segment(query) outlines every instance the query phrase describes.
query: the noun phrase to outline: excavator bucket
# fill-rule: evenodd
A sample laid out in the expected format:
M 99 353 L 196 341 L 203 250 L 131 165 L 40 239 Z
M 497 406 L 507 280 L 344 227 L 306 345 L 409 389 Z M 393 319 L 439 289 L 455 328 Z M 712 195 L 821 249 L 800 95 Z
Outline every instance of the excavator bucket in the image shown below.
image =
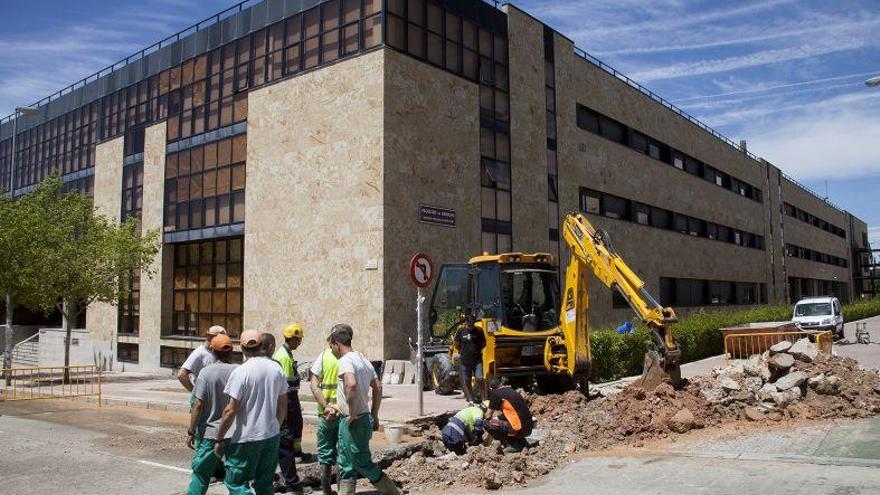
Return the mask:
M 643 368 L 643 372 L 640 378 L 635 381 L 633 385 L 640 387 L 647 391 L 652 390 L 662 383 L 668 383 L 675 388 L 679 388 L 681 381 L 681 373 L 679 364 L 667 362 L 657 351 L 652 349 L 646 352 Z

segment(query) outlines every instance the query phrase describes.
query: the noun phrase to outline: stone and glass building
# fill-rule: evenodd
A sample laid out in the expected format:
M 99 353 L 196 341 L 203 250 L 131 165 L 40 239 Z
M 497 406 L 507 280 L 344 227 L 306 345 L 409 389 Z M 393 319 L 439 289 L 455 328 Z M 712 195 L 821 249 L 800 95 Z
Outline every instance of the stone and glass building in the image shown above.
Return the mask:
M 222 324 L 235 336 L 244 328 L 278 332 L 290 321 L 302 322 L 307 333 L 301 356 L 316 355 L 331 324 L 348 321 L 356 330 L 356 347 L 375 360 L 409 356 L 408 339 L 414 336 L 414 290 L 407 278 L 407 261 L 417 250 L 429 253 L 436 263 L 463 261 L 481 252 L 544 251 L 568 258 L 560 241 L 560 220 L 567 211 L 580 210 L 613 237 L 616 248 L 666 304 L 685 312 L 694 308 L 791 302 L 805 295 L 834 294 L 846 301 L 862 296 L 853 276 L 861 272 L 853 253 L 868 248 L 866 223 L 807 190 L 781 171 L 577 48 L 572 41 L 516 7 L 469 0 L 268 0 L 247 2 L 149 48 L 38 103 L 38 115 L 19 118 L 13 172 L 10 118 L 0 127 L 0 179 L 20 195 L 53 172 L 61 175 L 68 189 L 91 195 L 100 212 L 118 219 L 137 217 L 144 230 L 159 229 L 163 243 L 152 276 L 132 276 L 131 295 L 117 305 L 89 306 L 80 337 L 88 356 L 115 368 L 150 370 L 179 365 L 212 324 Z M 591 325 L 609 325 L 631 317 L 611 292 L 599 287 L 591 292 Z

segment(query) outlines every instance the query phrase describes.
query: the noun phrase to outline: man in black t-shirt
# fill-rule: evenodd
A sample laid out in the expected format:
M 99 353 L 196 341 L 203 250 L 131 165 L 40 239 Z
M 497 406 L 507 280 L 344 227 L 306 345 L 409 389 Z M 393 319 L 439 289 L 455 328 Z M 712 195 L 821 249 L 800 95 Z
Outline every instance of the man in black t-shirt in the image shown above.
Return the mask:
M 474 325 L 474 320 L 469 317 L 465 325 L 458 329 L 453 341 L 459 350 L 459 374 L 461 382 L 461 387 L 468 403 L 473 405 L 475 401 L 472 386 L 472 378 L 476 378 L 478 382 L 482 383 L 482 351 L 486 344 L 485 337 L 482 330 Z
M 486 421 L 484 425 L 485 431 L 505 445 L 504 453 L 520 452 L 526 445 L 525 438 L 531 433 L 534 426 L 533 417 L 524 398 L 519 393 L 508 387 L 502 387 L 501 382 L 496 378 L 491 378 L 488 383 L 488 408 L 485 415 Z

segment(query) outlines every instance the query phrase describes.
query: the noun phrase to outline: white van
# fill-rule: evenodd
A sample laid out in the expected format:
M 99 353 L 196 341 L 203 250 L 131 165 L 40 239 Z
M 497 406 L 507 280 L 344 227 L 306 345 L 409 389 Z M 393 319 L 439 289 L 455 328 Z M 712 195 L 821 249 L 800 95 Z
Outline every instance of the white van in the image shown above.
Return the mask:
M 798 324 L 802 329 L 815 330 L 831 330 L 835 336 L 842 338 L 844 334 L 844 325 L 841 305 L 837 297 L 817 297 L 802 299 L 795 306 L 792 321 Z

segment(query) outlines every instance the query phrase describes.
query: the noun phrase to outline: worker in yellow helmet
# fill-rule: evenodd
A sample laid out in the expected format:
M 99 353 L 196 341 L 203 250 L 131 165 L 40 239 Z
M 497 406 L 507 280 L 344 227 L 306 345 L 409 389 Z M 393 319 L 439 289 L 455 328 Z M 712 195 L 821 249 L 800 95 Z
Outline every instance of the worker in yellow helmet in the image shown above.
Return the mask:
M 281 427 L 279 450 L 279 465 L 287 490 L 300 494 L 303 488 L 296 469 L 296 457 L 301 457 L 303 461 L 308 461 L 311 456 L 303 454 L 301 445 L 303 426 L 303 419 L 299 396 L 300 378 L 297 372 L 297 364 L 291 352 L 299 347 L 303 339 L 303 329 L 298 323 L 292 323 L 283 330 L 284 341 L 283 345 L 277 348 L 271 358 L 280 364 L 288 385 L 287 394 L 288 402 L 287 415 Z

